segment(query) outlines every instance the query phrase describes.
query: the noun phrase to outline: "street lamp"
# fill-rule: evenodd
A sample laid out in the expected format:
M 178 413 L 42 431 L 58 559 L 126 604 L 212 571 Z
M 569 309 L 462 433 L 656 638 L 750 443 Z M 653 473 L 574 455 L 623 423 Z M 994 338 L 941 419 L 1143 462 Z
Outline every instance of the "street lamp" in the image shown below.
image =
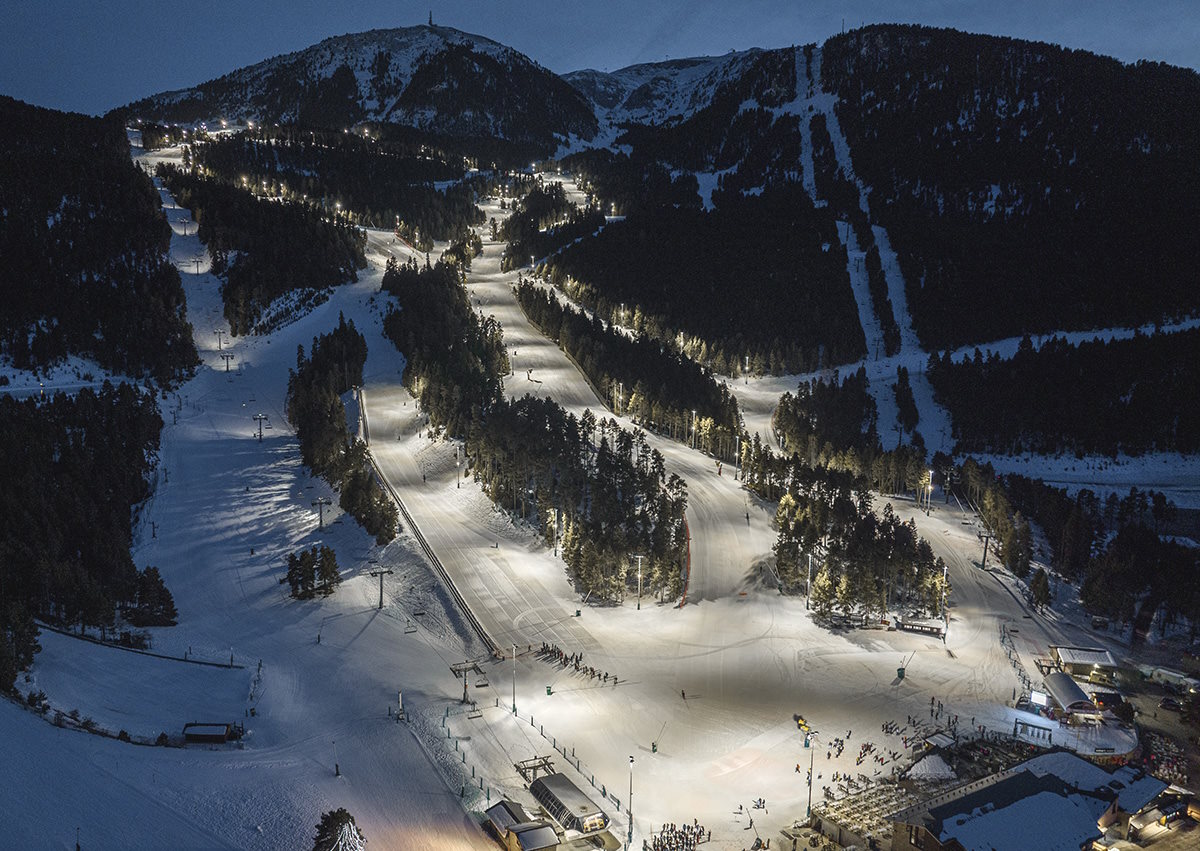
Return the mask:
M 637 560 L 638 582 L 638 589 L 637 610 L 640 610 L 640 604 L 642 593 L 642 573 L 641 564 L 644 556 L 639 554 L 633 557 Z
M 812 775 L 814 766 L 815 748 L 812 747 L 812 742 L 817 738 L 817 731 L 810 731 L 805 733 L 805 747 L 810 748 L 810 767 L 808 773 L 808 802 L 806 812 L 806 818 L 811 817 L 812 785 Z
M 695 449 L 696 443 L 696 410 L 692 410 L 692 448 Z
M 929 516 L 931 508 L 931 501 L 933 482 L 933 471 L 929 469 L 927 486 L 926 511 L 927 516 Z
M 461 461 L 456 455 L 456 488 L 461 489 L 461 476 L 459 472 Z
M 627 848 L 633 848 L 633 823 L 632 806 L 633 784 L 633 770 L 634 758 L 631 754 L 629 757 L 630 775 L 629 796 L 627 811 L 629 824 L 628 829 Z
M 948 586 L 948 564 L 943 562 L 943 610 L 944 622 L 943 641 L 945 644 L 946 634 L 948 631 L 948 610 L 947 606 Z
M 513 649 L 513 686 L 512 684 L 513 694 L 512 711 L 515 716 L 517 713 L 515 681 L 516 673 L 516 663 L 517 647 L 515 643 L 512 645 Z
M 812 557 L 811 553 L 807 553 L 807 558 L 808 566 L 807 570 L 806 591 L 806 610 L 809 610 L 810 606 L 811 586 L 811 565 Z

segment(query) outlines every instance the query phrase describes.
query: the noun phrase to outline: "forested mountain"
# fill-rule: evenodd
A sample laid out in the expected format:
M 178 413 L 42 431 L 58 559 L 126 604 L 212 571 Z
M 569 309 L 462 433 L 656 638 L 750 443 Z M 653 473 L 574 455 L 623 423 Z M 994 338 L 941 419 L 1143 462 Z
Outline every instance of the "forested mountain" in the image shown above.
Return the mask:
M 111 370 L 168 381 L 180 377 L 197 362 L 179 274 L 166 256 L 171 232 L 150 179 L 131 162 L 124 129 L 118 122 L 34 107 L 0 96 L 0 289 L 0 351 L 21 368 L 44 367 L 69 354 L 87 355 Z
M 604 319 L 631 327 L 726 375 L 743 369 L 747 356 L 753 372 L 798 372 L 857 359 L 865 353 L 865 344 L 846 270 L 846 258 L 828 209 L 815 207 L 798 182 L 771 187 L 756 195 L 720 193 L 714 211 L 665 207 L 628 216 L 624 221 L 612 222 L 596 236 L 570 246 L 548 261 L 551 280 Z M 628 316 L 618 316 L 624 303 L 630 308 Z
M 800 166 L 799 116 L 778 111 L 797 97 L 796 50 L 760 51 L 741 68 L 740 74 L 718 86 L 707 104 L 676 120 L 659 125 L 628 123 L 617 144 L 632 146 L 635 157 L 662 161 L 689 171 L 718 171 L 731 169 L 744 189 L 779 180 L 798 178 Z
M 191 163 L 203 173 L 289 201 L 303 201 L 328 211 L 342 210 L 356 224 L 393 229 L 420 250 L 430 251 L 434 240 L 449 240 L 461 237 L 469 226 L 483 223 L 483 214 L 475 205 L 475 190 L 463 157 L 417 141 L 397 140 L 292 125 L 284 128 L 260 126 L 232 135 L 204 136 L 187 150 Z
M 1193 228 L 1200 211 L 1200 76 L 1191 70 L 1144 62 L 1126 66 L 1115 60 L 1046 44 L 919 27 L 873 26 L 829 39 L 822 52 L 821 85 L 839 97 L 837 112 L 858 175 L 869 187 L 872 216 L 887 228 L 905 275 L 914 326 L 927 347 L 937 348 L 1048 330 L 1135 324 L 1200 308 L 1200 245 Z
M 363 122 L 402 124 L 445 136 L 497 138 L 533 146 L 545 155 L 570 136 L 591 140 L 596 133 L 596 118 L 586 99 L 568 83 L 518 52 L 483 37 L 440 26 L 414 27 L 376 30 L 330 38 L 304 50 L 276 57 L 189 89 L 160 94 L 130 104 L 121 114 L 159 121 L 195 123 L 222 119 L 306 124 L 339 128 Z
M 358 123 L 435 134 L 429 138 L 471 140 L 481 166 L 499 160 L 512 167 L 531 145 L 546 156 L 566 143 L 602 212 L 633 213 L 667 204 L 680 208 L 720 206 L 721 195 L 751 196 L 804 180 L 805 163 L 812 163 L 818 205 L 851 222 L 868 262 L 871 296 L 891 353 L 899 340 L 869 224 L 886 226 L 903 271 L 913 323 L 924 346 L 937 349 L 1027 333 L 1138 323 L 1200 309 L 1200 245 L 1188 228 L 1200 212 L 1200 80 L 1194 71 L 1145 62 L 1134 65 L 1041 43 L 912 26 L 877 25 L 836 36 L 823 45 L 751 51 L 556 76 L 500 44 L 446 28 L 421 26 L 343 36 L 243 69 L 190 90 L 159 95 L 131 105 L 126 114 L 162 121 L 247 118 L 339 128 Z M 839 170 L 822 110 L 830 109 L 827 92 L 836 96 L 833 108 L 870 206 L 870 221 L 857 207 L 856 189 Z M 705 265 L 718 270 L 741 261 L 710 247 Z M 786 295 L 791 284 L 778 280 L 764 284 L 767 296 Z M 376 212 L 397 207 L 373 197 L 368 203 Z M 772 349 L 774 332 L 769 330 L 756 348 Z M 598 236 L 607 255 L 614 244 L 608 232 Z M 781 338 L 781 350 L 806 345 Z

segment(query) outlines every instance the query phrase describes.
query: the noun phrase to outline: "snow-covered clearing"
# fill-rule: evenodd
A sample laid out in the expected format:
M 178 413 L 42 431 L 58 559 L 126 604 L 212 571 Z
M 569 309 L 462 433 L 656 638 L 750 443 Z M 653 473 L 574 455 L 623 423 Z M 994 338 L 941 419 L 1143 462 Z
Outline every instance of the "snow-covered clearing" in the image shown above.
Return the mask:
M 39 394 L 52 394 L 56 392 L 74 393 L 86 387 L 97 389 L 107 380 L 116 382 L 122 379 L 87 359 L 76 356 L 69 356 L 62 362 L 47 369 L 38 371 L 18 369 L 7 358 L 0 362 L 0 375 L 8 379 L 8 383 L 0 384 L 0 394 L 5 394 L 18 398 L 23 398 Z
M 1138 456 L 1119 455 L 1115 458 L 1098 455 L 1086 455 L 1081 458 L 1070 454 L 1056 456 L 1033 454 L 1015 456 L 971 453 L 974 458 L 992 464 L 999 473 L 1016 473 L 1030 477 L 1043 479 L 1046 483 L 1065 488 L 1071 493 L 1088 488 L 1104 499 L 1112 492 L 1120 497 L 1127 496 L 1131 487 L 1161 491 L 1178 506 L 1186 508 L 1200 508 L 1200 456 L 1171 453 L 1150 453 Z

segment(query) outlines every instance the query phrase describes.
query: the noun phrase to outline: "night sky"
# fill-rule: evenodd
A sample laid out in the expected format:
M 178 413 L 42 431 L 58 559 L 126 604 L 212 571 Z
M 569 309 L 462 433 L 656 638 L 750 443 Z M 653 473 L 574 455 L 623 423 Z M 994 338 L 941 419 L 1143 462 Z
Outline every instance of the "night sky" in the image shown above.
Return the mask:
M 912 22 L 1054 42 L 1132 61 L 1145 58 L 1200 69 L 1200 2 L 1196 0 L 875 0 L 593 0 L 453 0 L 446 2 L 395 0 L 208 0 L 174 3 L 164 0 L 1 0 L 0 10 L 0 92 L 43 106 L 97 113 L 159 91 L 191 86 L 262 59 L 307 47 L 329 36 L 372 29 L 426 23 L 431 7 L 435 22 L 506 43 L 558 73 L 590 67 L 611 70 L 630 64 L 760 47 L 776 47 L 820 41 L 841 29 L 874 22 Z

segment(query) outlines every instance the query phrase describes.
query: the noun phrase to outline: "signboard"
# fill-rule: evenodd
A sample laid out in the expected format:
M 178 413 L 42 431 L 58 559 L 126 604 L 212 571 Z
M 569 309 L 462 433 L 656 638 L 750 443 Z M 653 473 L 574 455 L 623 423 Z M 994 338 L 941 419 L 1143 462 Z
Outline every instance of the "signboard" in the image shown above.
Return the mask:
M 1048 705 L 1048 697 L 1045 693 L 1034 690 L 1035 691 L 1031 691 L 1030 699 L 1033 704 L 1038 706 L 1045 707 Z

